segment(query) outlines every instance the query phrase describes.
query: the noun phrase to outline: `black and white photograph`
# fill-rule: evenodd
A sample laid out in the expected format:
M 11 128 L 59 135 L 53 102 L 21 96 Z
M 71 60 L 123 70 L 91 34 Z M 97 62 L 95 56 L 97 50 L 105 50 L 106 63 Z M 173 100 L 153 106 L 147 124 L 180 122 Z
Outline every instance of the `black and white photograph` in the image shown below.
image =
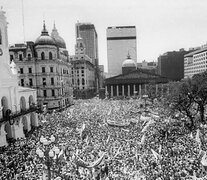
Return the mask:
M 207 180 L 207 22 L 207 1 L 202 0 L 76 0 L 0 0 L 0 180 Z

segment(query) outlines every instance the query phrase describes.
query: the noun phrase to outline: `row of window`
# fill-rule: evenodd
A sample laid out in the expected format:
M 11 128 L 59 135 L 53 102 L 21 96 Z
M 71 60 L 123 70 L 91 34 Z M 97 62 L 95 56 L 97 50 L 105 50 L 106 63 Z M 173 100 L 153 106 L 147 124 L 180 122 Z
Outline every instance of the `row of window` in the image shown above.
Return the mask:
M 18 54 L 18 59 L 19 61 L 23 61 L 23 54 Z M 42 52 L 41 55 L 41 60 L 45 60 L 46 59 L 45 56 L 45 52 Z M 52 52 L 49 52 L 49 60 L 52 60 L 53 59 L 53 55 Z M 31 54 L 27 54 L 27 59 L 30 60 L 31 60 L 32 57 Z M 12 54 L 10 54 L 10 60 L 12 61 L 14 59 L 14 55 Z
M 47 91 L 50 91 L 48 90 L 43 90 L 43 95 L 44 97 L 48 97 Z M 53 98 L 56 94 L 54 89 L 52 89 L 51 91 L 51 95 Z
M 205 53 L 205 52 L 197 55 L 194 55 L 194 58 L 204 57 L 206 55 L 207 57 L 207 52 Z
M 203 57 L 201 58 L 197 58 L 199 59 L 194 58 L 194 62 L 201 61 L 207 59 L 207 57 Z
M 20 68 L 19 71 L 20 74 L 24 74 L 24 68 Z M 28 73 L 33 73 L 32 69 L 30 66 L 28 69 Z M 50 67 L 50 73 L 53 73 L 54 72 L 54 68 L 52 67 Z M 45 73 L 46 71 L 45 67 L 42 67 L 42 73 Z
M 199 69 L 194 71 L 189 71 L 185 72 L 187 71 L 184 72 L 185 76 L 189 75 L 190 74 L 194 74 L 201 73 L 205 71 L 205 69 Z
M 23 79 L 20 80 L 20 84 L 21 86 L 25 86 L 26 84 L 26 86 L 30 85 L 28 86 L 33 86 L 33 79 L 31 78 L 29 78 L 29 82 L 25 84 L 25 80 Z M 45 87 L 47 84 L 46 78 L 42 78 L 42 83 Z M 50 79 L 50 85 L 54 85 L 54 79 L 52 76 Z
M 82 79 L 81 82 L 82 80 L 82 85 L 85 85 L 85 79 L 83 77 Z M 77 79 L 77 85 L 80 85 L 80 81 L 81 80 Z M 72 84 L 74 85 L 75 84 L 75 80 L 73 78 L 72 80 Z

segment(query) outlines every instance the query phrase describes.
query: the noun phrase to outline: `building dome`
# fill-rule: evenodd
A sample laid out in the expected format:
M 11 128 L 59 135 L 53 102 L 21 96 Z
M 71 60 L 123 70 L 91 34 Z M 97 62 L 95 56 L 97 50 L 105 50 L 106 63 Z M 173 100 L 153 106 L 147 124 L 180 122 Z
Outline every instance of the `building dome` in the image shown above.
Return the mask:
M 64 40 L 59 34 L 55 26 L 55 25 L 54 23 L 54 27 L 52 31 L 51 36 L 55 41 L 58 47 L 66 49 L 66 44 Z
M 134 60 L 131 59 L 129 55 L 128 55 L 126 60 L 124 62 L 123 60 L 122 67 L 135 67 L 136 69 L 136 64 Z
M 36 45 L 52 45 L 56 46 L 56 43 L 54 39 L 50 36 L 49 35 L 47 30 L 46 29 L 45 23 L 44 22 L 43 29 L 40 36 L 36 39 L 35 44 Z

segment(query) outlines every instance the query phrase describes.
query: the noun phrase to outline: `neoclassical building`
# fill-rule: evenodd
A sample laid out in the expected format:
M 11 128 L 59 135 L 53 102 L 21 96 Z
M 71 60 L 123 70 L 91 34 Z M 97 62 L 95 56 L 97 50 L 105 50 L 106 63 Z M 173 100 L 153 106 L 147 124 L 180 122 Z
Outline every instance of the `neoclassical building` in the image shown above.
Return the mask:
M 36 107 L 35 105 L 37 100 L 36 95 L 36 90 L 34 89 L 18 86 L 18 78 L 16 66 L 14 62 L 10 63 L 8 42 L 7 31 L 7 23 L 4 11 L 0 10 L 0 70 L 1 74 L 0 79 L 0 97 L 1 101 L 0 112 L 0 146 L 7 146 L 7 138 L 12 138 L 16 139 L 26 137 L 24 132 L 29 131 L 34 127 L 38 127 L 38 117 L 36 111 Z
M 153 73 L 148 70 L 137 68 L 137 65 L 133 59 L 131 59 L 130 55 L 128 55 L 126 60 L 123 61 L 122 66 L 122 74 L 109 78 L 105 79 L 105 92 L 107 96 L 111 97 L 124 96 L 128 96 L 128 97 L 132 96 L 137 95 L 141 97 L 145 94 L 148 94 L 148 89 L 150 84 L 152 84 L 155 86 L 156 92 L 157 93 L 163 89 L 163 85 L 170 81 L 169 80 L 169 79 Z
M 29 87 L 33 88 L 37 90 L 37 101 L 39 106 L 46 105 L 48 109 L 63 108 L 71 105 L 73 100 L 72 78 L 71 75 L 71 65 L 69 61 L 69 57 L 65 42 L 58 32 L 54 24 L 54 27 L 50 36 L 47 30 L 44 22 L 43 29 L 40 36 L 33 42 L 27 42 L 27 44 L 16 44 L 9 49 L 11 62 L 13 60 L 16 64 L 18 68 L 19 76 L 19 85 L 23 87 Z
M 88 98 L 93 97 L 96 91 L 96 79 L 95 75 L 96 71 L 95 65 L 93 63 L 91 58 L 87 55 L 86 54 L 85 49 L 86 51 L 85 45 L 82 38 L 80 37 L 79 36 L 76 40 L 75 51 L 75 56 L 71 56 L 72 72 L 72 82 L 74 89 L 74 96 L 77 98 Z

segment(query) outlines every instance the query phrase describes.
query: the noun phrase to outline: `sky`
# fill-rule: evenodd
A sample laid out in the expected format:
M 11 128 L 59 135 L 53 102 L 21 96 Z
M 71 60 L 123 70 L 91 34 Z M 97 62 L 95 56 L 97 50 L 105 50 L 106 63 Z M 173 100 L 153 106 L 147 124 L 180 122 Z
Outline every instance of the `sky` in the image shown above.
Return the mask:
M 35 41 L 37 37 L 41 34 L 43 24 L 43 20 L 45 20 L 47 29 L 50 34 L 54 23 L 54 21 L 59 33 L 64 39 L 70 55 L 74 55 L 75 37 L 75 24 L 77 21 L 82 22 L 89 22 L 95 25 L 98 37 L 99 64 L 104 65 L 105 70 L 107 73 L 107 53 L 106 30 L 108 26 L 136 26 L 137 34 L 137 62 L 145 61 L 157 61 L 157 58 L 162 54 L 168 51 L 178 50 L 182 48 L 187 49 L 200 46 L 207 43 L 207 25 L 206 21 L 207 17 L 207 0 L 0 0 L 0 5 L 6 13 L 8 23 L 8 36 L 10 45 L 17 43 L 23 43 L 24 41 Z M 24 22 L 23 19 L 23 13 L 24 15 Z

